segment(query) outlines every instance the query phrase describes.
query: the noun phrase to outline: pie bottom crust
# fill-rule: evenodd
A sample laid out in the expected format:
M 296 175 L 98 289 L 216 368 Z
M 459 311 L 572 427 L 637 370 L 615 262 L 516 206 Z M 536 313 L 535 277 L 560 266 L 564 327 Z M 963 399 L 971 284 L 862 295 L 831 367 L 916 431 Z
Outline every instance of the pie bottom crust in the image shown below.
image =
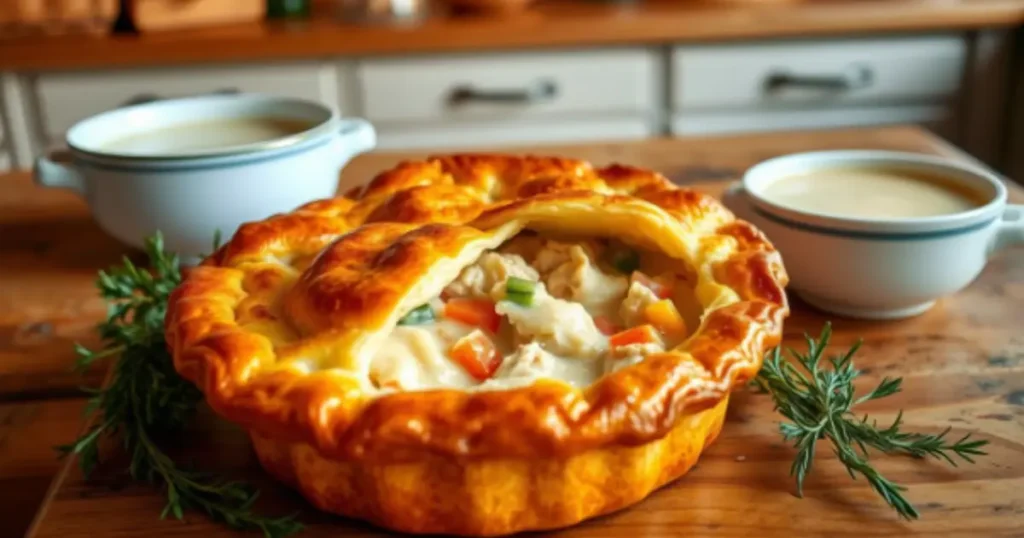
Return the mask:
M 728 401 L 728 396 L 709 409 L 685 416 L 665 437 L 638 446 L 617 446 L 590 450 L 565 458 L 458 460 L 432 455 L 411 463 L 388 463 L 348 462 L 328 459 L 308 444 L 283 441 L 251 433 L 254 449 L 264 468 L 279 480 L 299 490 L 313 505 L 324 511 L 370 522 L 381 527 L 402 532 L 488 536 L 564 527 L 635 504 L 660 487 L 685 474 L 697 461 L 703 449 L 716 439 L 723 425 Z

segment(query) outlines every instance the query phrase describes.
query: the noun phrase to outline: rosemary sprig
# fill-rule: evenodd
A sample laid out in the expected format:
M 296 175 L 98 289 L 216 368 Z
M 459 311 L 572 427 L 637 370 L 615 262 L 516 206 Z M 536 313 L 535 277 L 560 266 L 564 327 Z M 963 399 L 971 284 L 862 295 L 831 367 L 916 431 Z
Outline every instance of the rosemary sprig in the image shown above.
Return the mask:
M 267 538 L 282 538 L 302 529 L 292 517 L 268 518 L 253 513 L 251 508 L 259 493 L 247 484 L 220 479 L 201 473 L 180 468 L 158 447 L 156 439 L 180 432 L 191 419 L 202 396 L 198 389 L 175 372 L 164 338 L 163 323 L 169 294 L 181 281 L 178 257 L 164 253 L 162 236 L 158 233 L 146 241 L 150 270 L 140 269 L 125 257 L 123 266 L 100 272 L 97 283 L 101 296 L 109 302 L 107 319 L 97 327 L 105 346 L 96 352 L 77 345 L 76 369 L 84 370 L 100 359 L 114 359 L 112 376 L 105 388 L 88 390 L 91 395 L 86 412 L 94 424 L 74 442 L 57 448 L 63 455 L 76 454 L 84 474 L 89 475 L 99 462 L 99 442 L 102 437 L 119 435 L 130 460 L 131 477 L 163 486 L 168 499 L 161 518 L 171 515 L 180 520 L 187 508 L 201 510 L 214 519 L 239 529 L 259 529 Z
M 182 520 L 186 509 L 198 509 L 236 529 L 260 529 L 267 538 L 287 537 L 303 528 L 292 517 L 266 518 L 250 511 L 259 493 L 246 483 L 228 481 L 177 466 L 158 446 L 157 439 L 181 431 L 190 420 L 203 395 L 193 385 L 176 374 L 164 340 L 163 325 L 169 294 L 181 281 L 178 257 L 165 254 L 159 233 L 145 241 L 151 269 L 139 269 L 126 258 L 123 266 L 99 273 L 97 286 L 109 305 L 107 318 L 98 328 L 105 346 L 96 352 L 77 345 L 77 369 L 84 370 L 100 359 L 114 359 L 113 374 L 105 388 L 88 390 L 91 396 L 85 412 L 95 423 L 74 442 L 57 448 L 65 455 L 75 453 L 86 476 L 98 465 L 100 438 L 120 436 L 130 459 L 129 471 L 134 478 L 162 486 L 168 499 L 160 518 L 170 515 Z M 852 358 L 860 344 L 829 360 L 830 368 L 821 365 L 832 330 L 827 324 L 818 339 L 807 337 L 807 353 L 789 350 L 792 360 L 783 359 L 780 348 L 771 351 L 753 385 L 771 396 L 777 411 L 789 421 L 780 423 L 780 432 L 798 451 L 791 469 L 800 497 L 807 474 L 811 471 L 817 441 L 828 438 L 837 457 L 854 479 L 859 473 L 903 518 L 916 519 L 919 514 L 903 495 L 906 488 L 883 477 L 869 462 L 869 447 L 890 454 L 934 457 L 956 466 L 958 459 L 973 463 L 972 456 L 984 455 L 985 440 L 972 439 L 967 435 L 952 444 L 947 439 L 948 429 L 937 435 L 902 432 L 902 413 L 886 428 L 853 413 L 854 406 L 900 392 L 901 379 L 886 378 L 867 394 L 855 397 L 854 380 L 862 373 L 853 366 Z M 214 250 L 219 247 L 219 237 L 214 240 Z
M 798 496 L 802 496 L 804 480 L 811 470 L 817 441 L 826 438 L 831 442 L 833 451 L 853 479 L 859 474 L 865 477 L 874 490 L 904 519 L 918 519 L 919 513 L 903 495 L 907 488 L 887 479 L 869 463 L 869 447 L 888 454 L 903 454 L 915 457 L 931 456 L 955 466 L 958 458 L 973 464 L 972 456 L 986 455 L 981 449 L 989 441 L 970 438 L 969 434 L 952 443 L 947 438 L 949 428 L 937 435 L 901 431 L 902 412 L 898 413 L 892 424 L 883 428 L 866 416 L 858 417 L 852 409 L 858 404 L 892 395 L 901 390 L 902 378 L 884 378 L 871 392 L 855 398 L 854 380 L 862 374 L 854 366 L 852 359 L 859 347 L 860 341 L 844 354 L 832 357 L 828 361 L 831 367 L 823 367 L 822 362 L 831 334 L 831 325 L 827 323 L 818 339 L 805 336 L 808 349 L 805 354 L 789 349 L 792 360 L 783 359 L 780 347 L 769 353 L 755 382 L 757 387 L 771 396 L 777 411 L 789 421 L 780 423 L 780 431 L 785 440 L 792 442 L 798 453 L 791 467 L 791 475 L 795 477 Z

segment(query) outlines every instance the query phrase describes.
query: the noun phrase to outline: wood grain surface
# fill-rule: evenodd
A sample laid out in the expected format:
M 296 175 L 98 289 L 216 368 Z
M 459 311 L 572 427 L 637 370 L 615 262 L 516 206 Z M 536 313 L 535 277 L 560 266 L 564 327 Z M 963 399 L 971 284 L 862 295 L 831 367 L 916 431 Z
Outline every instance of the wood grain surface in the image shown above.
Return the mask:
M 541 1 L 525 12 L 498 16 L 438 16 L 413 25 L 359 24 L 340 22 L 327 13 L 308 20 L 227 26 L 141 35 L 91 36 L 61 36 L 0 40 L 0 70 L 41 70 L 191 63 L 257 61 L 304 57 L 396 54 L 552 47 L 578 47 L 822 35 L 926 31 L 1015 26 L 1024 23 L 1024 0 L 820 0 L 800 2 L 722 2 L 710 0 L 653 0 L 640 3 L 567 0 Z
M 922 513 L 921 521 L 901 522 L 861 480 L 852 481 L 828 450 L 822 448 L 802 499 L 795 498 L 788 471 L 793 452 L 777 434 L 778 420 L 767 397 L 743 391 L 734 398 L 723 435 L 703 456 L 696 469 L 634 507 L 551 535 L 564 537 L 759 536 L 1021 536 L 1024 529 L 1024 339 L 1020 314 L 1024 299 L 1024 249 L 1017 248 L 996 256 L 976 282 L 920 317 L 898 322 L 863 322 L 833 318 L 837 351 L 861 337 L 866 341 L 856 363 L 866 371 L 865 383 L 877 382 L 882 376 L 904 376 L 904 392 L 863 408 L 884 423 L 902 408 L 908 428 L 935 433 L 951 426 L 953 436 L 973 432 L 990 441 L 989 454 L 976 464 L 952 468 L 934 461 L 879 456 L 874 463 L 891 479 L 909 486 L 908 496 Z M 668 140 L 639 143 L 543 148 L 547 152 L 588 158 L 598 163 L 617 161 L 660 169 L 677 180 L 717 194 L 732 177 L 754 162 L 782 153 L 825 148 L 880 148 L 956 155 L 956 150 L 914 128 L 782 134 L 698 140 Z M 163 494 L 126 479 L 121 462 L 113 461 L 88 482 L 69 461 L 55 482 L 30 534 L 34 538 L 238 536 L 198 514 L 189 514 L 187 523 L 158 520 Z M 251 480 L 264 487 L 261 508 L 272 513 L 298 513 L 309 529 L 301 536 L 384 536 L 383 531 L 313 511 L 296 494 L 270 482 L 257 464 L 243 432 L 205 412 L 190 435 L 182 436 L 171 450 L 200 467 Z M 22 272 L 0 274 L 0 288 L 6 295 L 21 288 L 32 264 L 59 263 L 81 268 L 107 261 L 119 252 L 92 227 L 79 207 L 73 222 L 55 227 L 76 235 L 82 244 L 70 246 L 46 233 L 48 220 L 62 221 L 62 211 L 47 212 L 42 201 L 24 234 L 37 240 L 17 242 L 0 229 L 0 253 L 9 248 L 21 258 Z M 37 299 L 48 304 L 62 303 L 65 296 L 79 297 L 87 306 L 71 301 L 62 308 L 37 306 L 40 316 L 20 323 L 45 323 L 69 312 L 98 316 L 102 309 L 88 298 L 88 276 L 47 267 L 43 272 L 57 293 Z M 794 300 L 794 313 L 786 327 L 786 342 L 797 346 L 804 331 L 817 332 L 828 318 Z M 382 154 L 360 157 L 345 170 L 343 183 L 361 181 L 404 156 Z M 53 413 L 47 428 L 73 438 L 81 423 L 71 413 Z M 38 380 L 60 362 L 51 358 L 51 364 L 35 372 Z M 1012 199 L 1024 202 L 1024 190 L 1013 186 Z M 71 211 L 74 201 L 55 199 L 54 203 Z M 17 184 L 25 178 L 8 177 L 1 180 Z M 0 461 L 0 473 L 12 466 Z M 64 339 L 78 334 L 69 328 Z
M 69 434 L 78 430 L 81 422 L 84 398 L 38 401 L 0 404 L 0 537 L 11 538 L 23 536 L 46 493 L 49 485 L 60 465 L 53 447 L 68 442 L 70 438 Z

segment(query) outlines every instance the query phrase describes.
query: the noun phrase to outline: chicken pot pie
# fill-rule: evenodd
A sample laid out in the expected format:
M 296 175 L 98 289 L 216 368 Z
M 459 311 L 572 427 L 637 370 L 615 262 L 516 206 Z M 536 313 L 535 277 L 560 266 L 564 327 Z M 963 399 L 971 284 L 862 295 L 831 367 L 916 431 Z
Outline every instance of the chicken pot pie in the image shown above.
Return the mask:
M 721 429 L 730 392 L 757 374 L 765 349 L 778 343 L 788 308 L 784 288 L 787 278 L 779 256 L 762 234 L 705 194 L 677 187 L 657 173 L 618 165 L 602 168 L 563 158 L 455 155 L 403 163 L 350 193 L 242 226 L 232 239 L 190 273 L 171 297 L 165 328 L 177 370 L 200 387 L 213 410 L 248 429 L 262 466 L 324 510 L 405 532 L 493 535 L 566 526 L 634 504 L 657 488 L 685 473 Z

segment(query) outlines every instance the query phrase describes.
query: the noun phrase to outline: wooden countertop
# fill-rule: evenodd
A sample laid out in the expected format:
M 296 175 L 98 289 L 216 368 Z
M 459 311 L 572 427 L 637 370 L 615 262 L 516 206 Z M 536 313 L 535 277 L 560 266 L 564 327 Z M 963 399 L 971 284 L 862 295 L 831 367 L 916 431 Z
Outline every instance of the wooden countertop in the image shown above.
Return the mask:
M 1024 0 L 798 0 L 757 5 L 756 1 L 660 0 L 620 6 L 599 0 L 549 0 L 520 15 L 437 17 L 409 26 L 341 23 L 325 13 L 307 21 L 262 23 L 142 35 L 43 37 L 0 40 L 0 70 L 43 70 L 218 62 L 269 61 L 277 59 L 467 51 L 660 43 L 868 33 L 909 32 L 1015 26 L 1024 24 Z
M 893 479 L 911 486 L 908 495 L 922 512 L 922 521 L 903 523 L 875 497 L 863 480 L 851 481 L 829 452 L 822 450 L 803 500 L 793 497 L 788 469 L 793 450 L 782 444 L 769 400 L 743 391 L 734 399 L 723 435 L 702 458 L 697 469 L 635 507 L 560 534 L 567 537 L 656 536 L 691 534 L 790 536 L 798 534 L 974 536 L 1010 535 L 1024 527 L 1024 350 L 1017 315 L 1024 300 L 1024 249 L 1013 249 L 993 259 L 977 282 L 918 318 L 897 322 L 859 322 L 833 318 L 836 345 L 845 347 L 861 336 L 867 340 L 857 364 L 868 371 L 868 383 L 884 376 L 905 376 L 905 392 L 867 408 L 883 423 L 903 408 L 908 427 L 933 432 L 950 425 L 956 435 L 973 430 L 993 443 L 978 464 L 951 468 L 925 461 L 879 457 L 876 463 Z M 58 470 L 50 446 L 71 439 L 80 427 L 80 399 L 52 399 L 71 395 L 79 379 L 69 374 L 72 341 L 94 342 L 90 329 L 104 311 L 91 286 L 96 271 L 128 252 L 94 226 L 83 203 L 67 193 L 34 188 L 24 174 L 0 175 L 0 394 L 1 399 L 31 401 L 0 404 L 0 502 L 0 535 L 16 536 L 28 523 L 32 506 L 40 501 L 46 479 Z M 955 148 L 915 128 L 885 128 L 682 140 L 663 140 L 530 149 L 606 163 L 616 161 L 655 168 L 677 181 L 716 193 L 752 163 L 784 153 L 827 148 L 878 148 L 962 156 Z M 159 492 L 126 481 L 116 473 L 104 473 L 87 483 L 70 463 L 62 468 L 31 535 L 37 538 L 112 536 L 236 536 L 192 513 L 187 524 L 157 519 L 163 503 Z M 269 483 L 255 461 L 243 433 L 206 414 L 190 441 L 188 454 L 201 464 L 265 484 L 264 503 L 271 511 L 298 511 L 311 529 L 301 536 L 383 536 L 368 527 L 317 514 L 294 495 Z M 342 184 L 358 183 L 410 154 L 379 153 L 359 157 L 345 169 Z M 786 325 L 786 342 L 794 345 L 804 331 L 818 331 L 826 318 L 794 300 L 794 313 Z M 1024 189 L 1011 185 L 1011 199 L 1024 202 Z

